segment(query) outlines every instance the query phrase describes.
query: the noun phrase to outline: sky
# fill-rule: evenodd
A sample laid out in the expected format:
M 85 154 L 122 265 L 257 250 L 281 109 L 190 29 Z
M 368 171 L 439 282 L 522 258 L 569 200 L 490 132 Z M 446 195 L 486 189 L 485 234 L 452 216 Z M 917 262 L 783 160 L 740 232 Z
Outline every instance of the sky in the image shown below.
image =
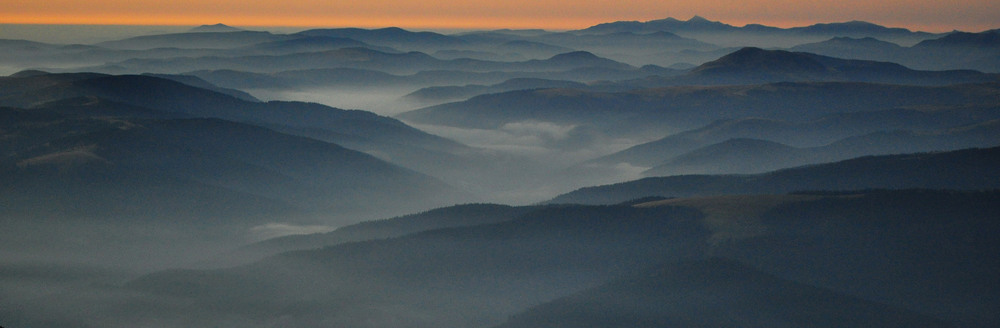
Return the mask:
M 644 0 L 632 1 L 586 0 L 567 1 L 547 0 L 471 1 L 463 0 L 374 0 L 358 1 L 332 0 L 290 0 L 280 1 L 244 0 L 1 0 L 0 5 L 0 24 L 90 24 L 113 25 L 182 25 L 189 26 L 220 23 L 236 26 L 364 27 L 371 28 L 395 26 L 414 29 L 456 29 L 541 28 L 553 30 L 578 29 L 606 22 L 626 20 L 644 21 L 669 17 L 687 19 L 696 15 L 738 26 L 755 23 L 781 27 L 804 26 L 809 24 L 862 20 L 888 26 L 933 32 L 959 30 L 976 32 L 1000 27 L 1000 0 L 849 0 L 827 1 L 777 0 Z

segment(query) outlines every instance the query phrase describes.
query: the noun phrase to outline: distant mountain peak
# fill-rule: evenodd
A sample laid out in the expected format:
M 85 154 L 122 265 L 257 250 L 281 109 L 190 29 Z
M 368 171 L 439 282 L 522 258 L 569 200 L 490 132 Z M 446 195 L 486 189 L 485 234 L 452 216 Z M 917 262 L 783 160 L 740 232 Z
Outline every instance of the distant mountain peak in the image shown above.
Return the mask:
M 915 33 L 908 29 L 895 27 L 889 27 L 865 21 L 855 20 L 845 22 L 823 23 L 814 24 L 809 26 L 792 28 L 789 30 L 794 30 L 803 31 L 808 33 L 833 34 L 840 34 L 837 36 L 866 36 L 892 34 L 897 35 L 902 35 Z
M 730 54 L 729 56 L 744 56 L 752 54 L 760 54 L 770 52 L 768 51 L 758 47 L 744 47 Z
M 780 50 L 767 50 L 756 47 L 745 47 L 722 57 L 714 61 L 701 65 L 705 66 L 711 63 L 720 63 L 743 64 L 764 61 L 770 61 L 779 62 L 794 56 L 794 53 Z
M 382 31 L 399 32 L 412 32 L 399 27 L 385 27 L 387 28 L 375 29 L 378 30 Z
M 558 54 L 550 58 L 550 60 L 556 60 L 554 61 L 563 60 L 588 60 L 599 59 L 601 58 L 592 53 L 585 51 L 575 51 L 567 53 Z
M 193 28 L 188 32 L 201 33 L 207 33 L 230 32 L 239 32 L 244 30 L 226 25 L 221 23 L 218 23 L 213 25 L 203 25 Z
M 639 32 L 662 31 L 672 32 L 697 30 L 730 31 L 736 28 L 732 26 L 724 23 L 709 20 L 701 16 L 696 15 L 686 21 L 670 17 L 667 18 L 642 22 L 636 21 L 623 21 L 599 24 L 586 29 L 583 31 L 600 32 Z
M 691 71 L 695 74 L 726 74 L 740 72 L 748 73 L 753 72 L 772 74 L 781 74 L 792 73 L 796 74 L 825 72 L 827 68 L 809 55 L 781 50 L 769 50 L 753 47 L 745 47 L 718 59 L 704 64 Z

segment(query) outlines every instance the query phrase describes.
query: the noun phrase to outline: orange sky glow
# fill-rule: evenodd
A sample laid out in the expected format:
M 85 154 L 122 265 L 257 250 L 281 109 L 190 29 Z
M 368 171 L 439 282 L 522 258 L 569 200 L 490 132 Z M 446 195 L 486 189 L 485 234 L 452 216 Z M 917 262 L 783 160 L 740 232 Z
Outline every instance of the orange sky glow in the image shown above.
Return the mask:
M 0 24 L 194 25 L 221 23 L 237 26 L 364 27 L 372 28 L 394 26 L 415 29 L 476 29 L 511 28 L 579 29 L 605 22 L 624 20 L 642 21 L 671 17 L 686 19 L 696 15 L 738 26 L 754 23 L 783 27 L 800 26 L 823 22 L 839 22 L 851 20 L 864 20 L 883 25 L 935 32 L 954 30 L 977 31 L 1000 28 L 1000 0 L 961 0 L 954 2 L 934 0 L 851 0 L 831 1 L 765 0 L 748 1 L 726 0 L 683 1 L 677 0 L 643 0 L 626 2 L 602 0 L 557 1 L 551 0 L 519 0 L 482 2 L 451 0 L 376 0 L 362 1 L 296 0 L 279 1 L 195 0 L 153 1 L 144 0 L 5 0 L 0 5 Z

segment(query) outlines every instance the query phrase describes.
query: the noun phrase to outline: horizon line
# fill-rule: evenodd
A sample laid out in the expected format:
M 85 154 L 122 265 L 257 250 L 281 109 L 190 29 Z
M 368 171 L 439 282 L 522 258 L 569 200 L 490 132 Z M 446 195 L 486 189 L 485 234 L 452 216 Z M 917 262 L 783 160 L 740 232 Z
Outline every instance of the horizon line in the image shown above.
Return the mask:
M 56 26 L 135 27 L 195 27 L 221 24 L 232 27 L 261 28 L 356 28 L 371 29 L 398 28 L 416 30 L 472 31 L 479 30 L 532 30 L 563 31 L 580 30 L 603 24 L 623 22 L 637 22 L 644 23 L 660 20 L 673 19 L 684 22 L 699 18 L 740 28 L 752 25 L 759 25 L 784 29 L 803 27 L 825 24 L 839 24 L 855 22 L 863 22 L 889 28 L 899 28 L 906 29 L 912 32 L 945 33 L 960 31 L 978 33 L 998 29 L 989 27 L 978 30 L 963 30 L 956 28 L 949 28 L 927 29 L 927 27 L 914 27 L 894 26 L 861 19 L 854 19 L 824 22 L 805 23 L 801 22 L 788 22 L 784 24 L 759 23 L 734 24 L 719 20 L 708 19 L 700 15 L 695 15 L 686 20 L 673 17 L 668 17 L 649 20 L 617 20 L 577 25 L 577 27 L 551 27 L 520 24 L 481 26 L 472 26 L 462 25 L 406 23 L 398 24 L 324 24 L 307 22 L 302 24 L 268 23 L 260 24 L 243 24 L 239 22 L 227 23 L 223 20 L 212 23 L 170 22 L 139 23 L 131 22 L 113 22 L 109 23 L 84 21 L 74 22 L 24 21 L 4 22 L 0 21 L 0 25 L 45 26 Z

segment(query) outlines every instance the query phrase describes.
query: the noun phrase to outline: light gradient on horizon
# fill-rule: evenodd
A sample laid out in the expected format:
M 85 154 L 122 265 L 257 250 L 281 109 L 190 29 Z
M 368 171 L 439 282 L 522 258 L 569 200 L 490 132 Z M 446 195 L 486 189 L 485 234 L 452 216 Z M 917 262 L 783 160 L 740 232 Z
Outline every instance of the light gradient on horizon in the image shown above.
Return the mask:
M 624 2 L 601 0 L 558 1 L 546 0 L 523 0 L 476 2 L 452 0 L 371 0 L 367 1 L 291 0 L 286 1 L 188 0 L 161 1 L 139 0 L 8 0 L 0 4 L 0 24 L 98 24 L 131 25 L 195 25 L 221 23 L 238 26 L 367 27 L 382 27 L 395 26 L 418 29 L 466 29 L 513 28 L 578 29 L 605 22 L 624 20 L 644 21 L 669 17 L 686 19 L 696 15 L 738 26 L 754 23 L 783 27 L 802 26 L 815 23 L 863 20 L 883 25 L 935 32 L 942 32 L 954 30 L 977 31 L 1000 28 L 1000 0 L 963 0 L 956 2 L 921 0 L 869 0 L 815 1 L 771 0 L 742 1 L 732 0 L 708 0 L 699 2 L 672 0 L 644 0 Z

